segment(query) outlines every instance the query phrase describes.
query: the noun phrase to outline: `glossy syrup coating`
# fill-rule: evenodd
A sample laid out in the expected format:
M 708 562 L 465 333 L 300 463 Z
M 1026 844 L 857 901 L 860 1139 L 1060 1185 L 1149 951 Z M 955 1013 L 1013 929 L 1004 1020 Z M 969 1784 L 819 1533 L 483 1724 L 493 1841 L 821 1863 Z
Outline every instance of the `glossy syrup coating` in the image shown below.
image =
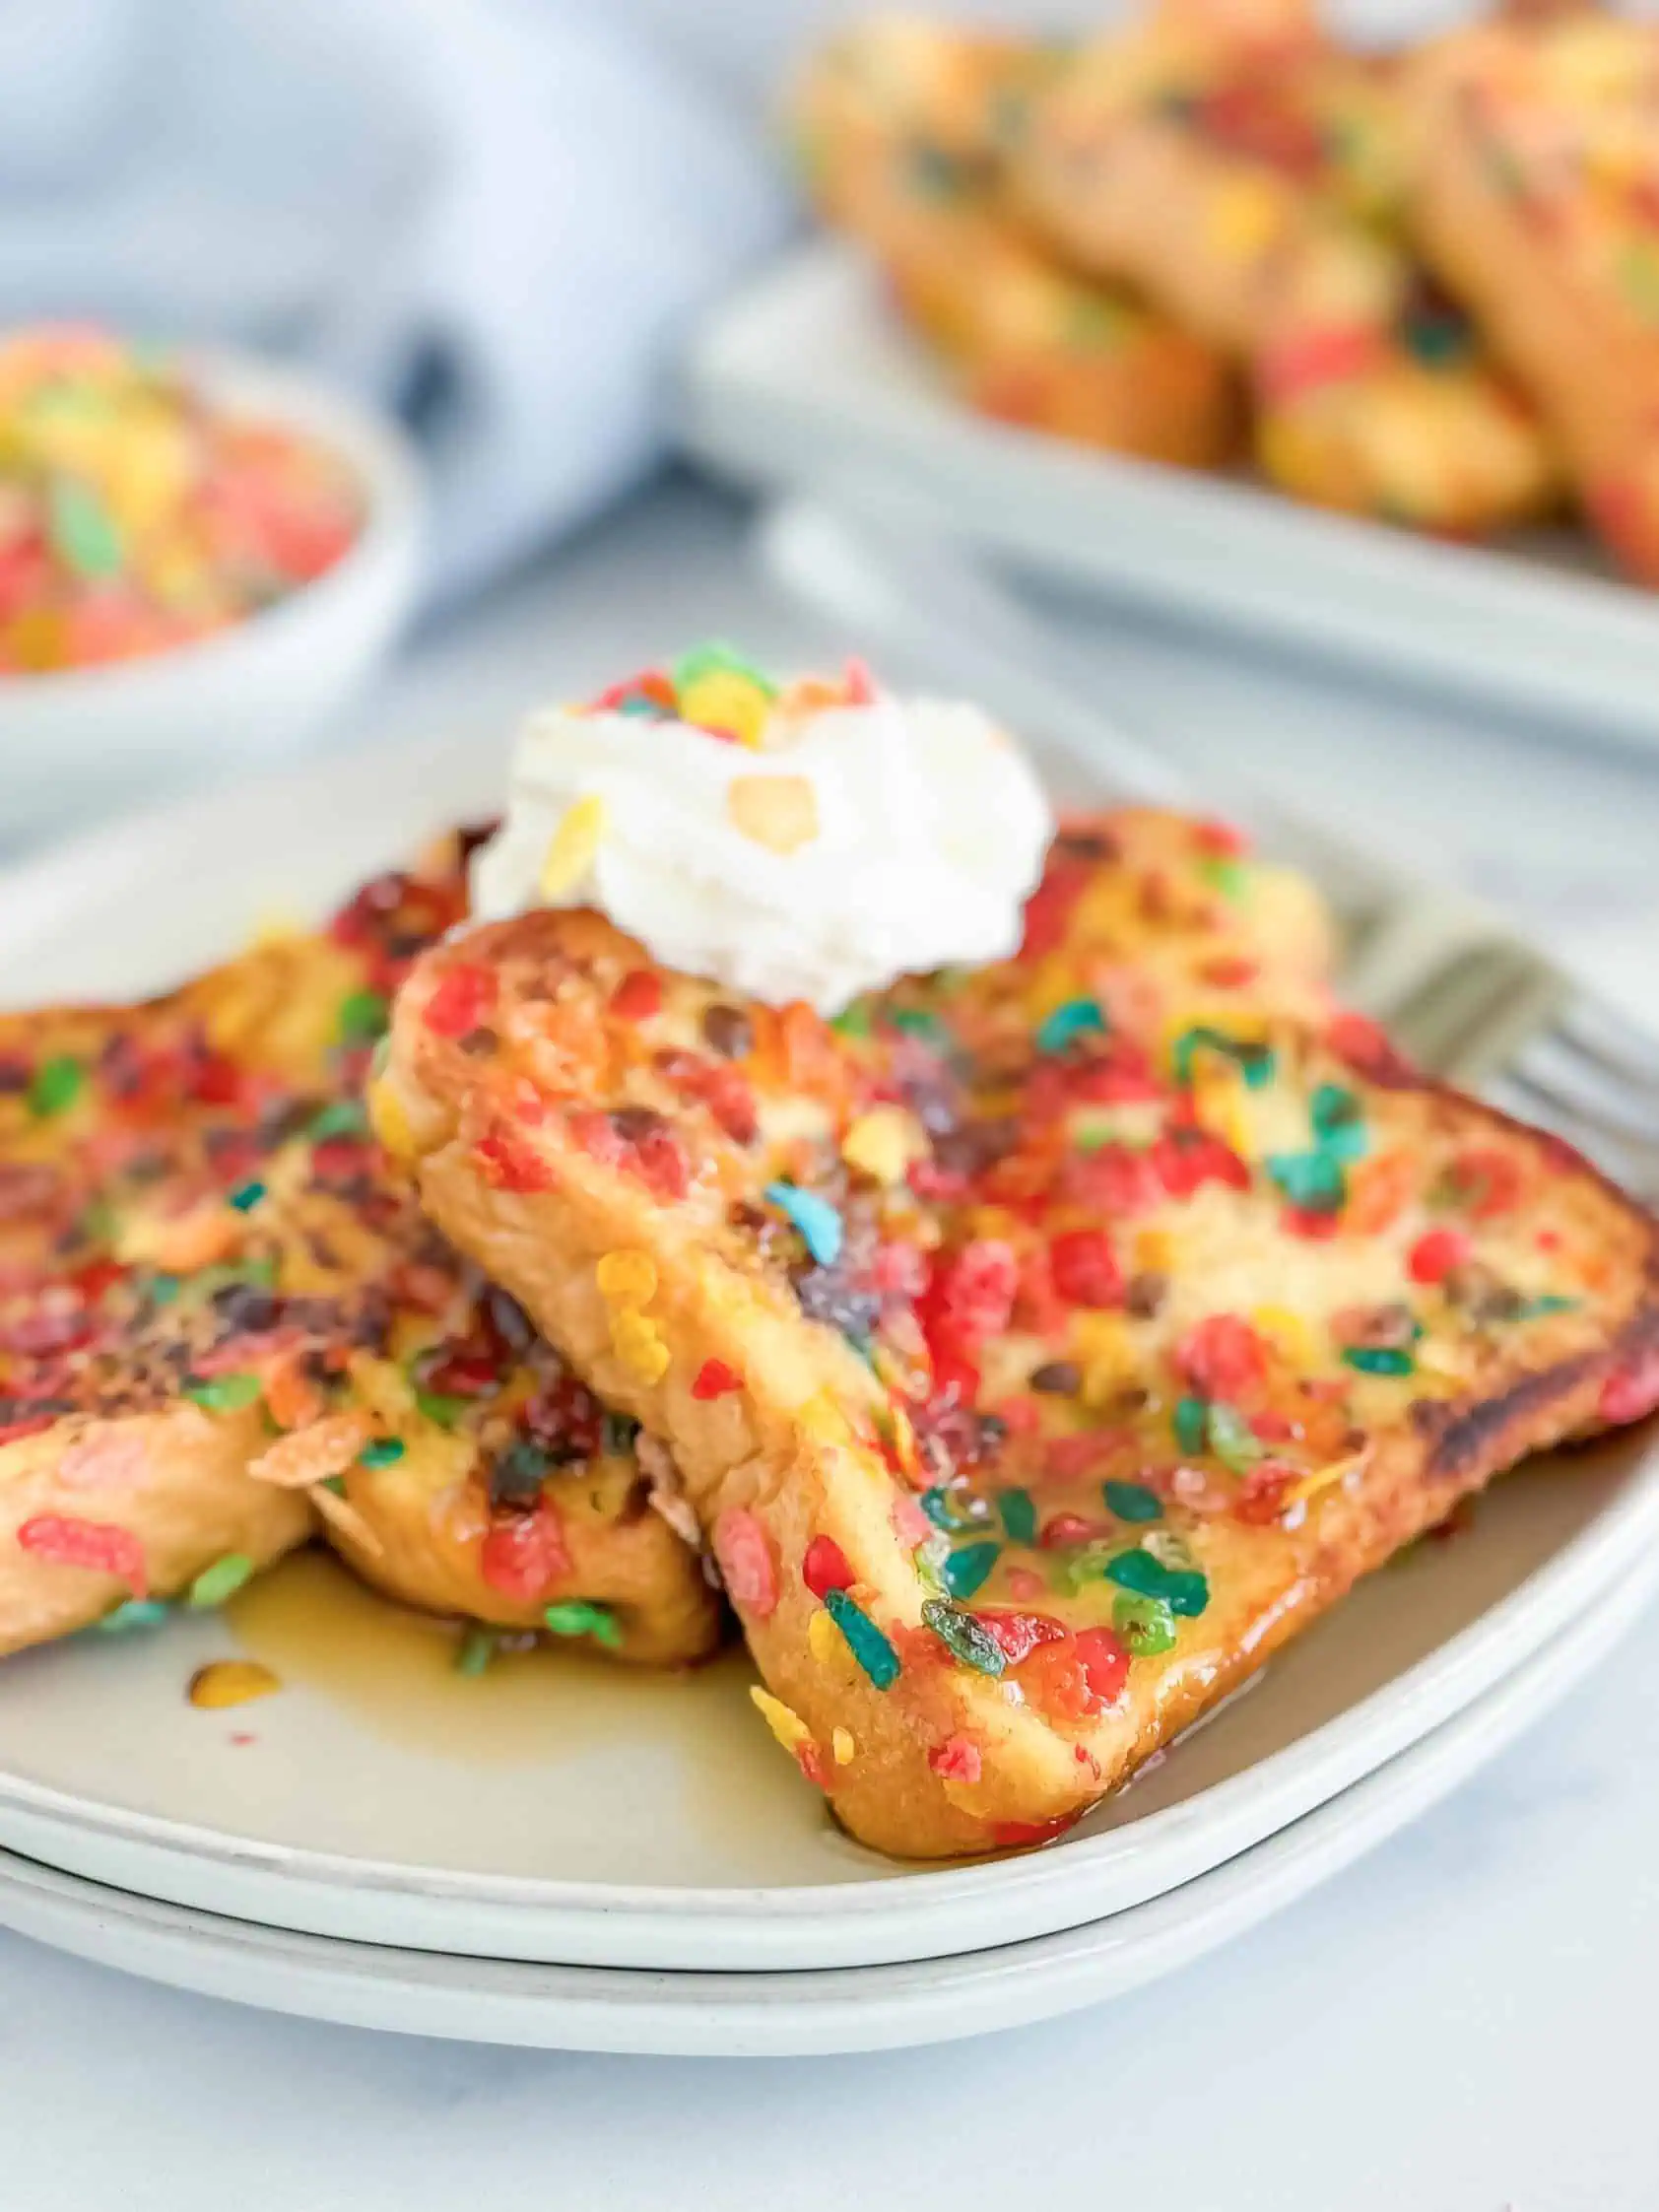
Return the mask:
M 670 1441 L 763 1675 L 766 1719 L 855 1835 L 894 1853 L 934 1856 L 1035 1841 L 1065 1826 L 1364 1572 L 1527 1449 L 1646 1409 L 1659 1389 L 1652 1224 L 1561 1147 L 1412 1075 L 1369 1025 L 1329 1005 L 1317 903 L 1216 826 L 1141 813 L 1074 827 L 1057 840 L 1017 961 L 902 981 L 827 1024 L 802 1005 L 773 1009 L 666 971 L 593 912 L 534 913 L 455 940 L 422 961 L 399 998 L 376 1118 L 415 1165 L 431 1217 L 520 1299 L 593 1387 Z
M 319 935 L 268 943 L 158 1003 L 7 1017 L 0 1029 L 0 1649 L 40 1641 L 160 1596 L 213 1602 L 323 1521 L 331 1538 L 366 1576 L 405 1600 L 508 1628 L 585 1637 L 626 1657 L 669 1661 L 699 1656 L 716 1641 L 718 1609 L 694 1553 L 651 1499 L 681 1523 L 666 1454 L 654 1479 L 641 1465 L 631 1423 L 603 1415 L 506 1298 L 454 1256 L 372 1140 L 359 1094 L 393 992 L 411 958 L 465 911 L 459 849 L 452 841 L 426 872 L 388 874 L 365 886 Z
M 1545 12 L 1529 22 L 1514 12 L 1434 42 L 1416 62 L 1410 80 L 1414 154 L 1412 223 L 1430 266 L 1473 311 L 1492 346 L 1531 393 L 1561 445 L 1587 517 L 1628 571 L 1649 584 L 1659 581 L 1659 435 L 1654 416 L 1659 358 L 1659 26 L 1589 8 Z
M 1000 173 L 1000 133 L 1056 62 L 1043 46 L 902 18 L 880 18 L 846 30 L 811 60 L 791 94 L 788 114 L 801 179 L 819 213 L 870 251 L 902 317 L 931 347 L 967 404 L 995 418 L 1115 450 L 1200 468 L 1225 462 L 1239 442 L 1237 392 L 1228 363 L 1215 349 L 1124 290 L 1068 270 L 1009 208 Z
M 1029 101 L 1006 160 L 1013 195 L 1032 226 L 1076 266 L 1131 285 L 1247 368 L 1256 410 L 1256 457 L 1275 484 L 1308 502 L 1442 532 L 1481 534 L 1541 512 L 1557 493 L 1557 465 L 1529 406 L 1485 358 L 1457 306 L 1429 293 L 1402 231 L 1411 154 L 1409 122 L 1390 67 L 1337 49 L 1296 16 L 1240 36 L 1224 10 L 1202 5 L 1169 11 L 1088 45 Z

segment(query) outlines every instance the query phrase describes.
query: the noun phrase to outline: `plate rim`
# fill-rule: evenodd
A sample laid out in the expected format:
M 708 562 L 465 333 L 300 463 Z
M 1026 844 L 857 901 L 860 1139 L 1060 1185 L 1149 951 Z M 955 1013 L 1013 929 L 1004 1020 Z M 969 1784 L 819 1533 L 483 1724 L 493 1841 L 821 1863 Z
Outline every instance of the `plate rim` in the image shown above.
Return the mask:
M 648 1971 L 532 1963 L 406 1951 L 244 1922 L 115 1889 L 0 1850 L 0 1924 L 80 1957 L 162 1983 L 299 2018 L 464 2041 L 645 2055 L 803 2057 L 908 2047 L 1030 2024 L 1131 1993 L 1258 1925 L 1391 1838 L 1520 1737 L 1594 1672 L 1648 1609 L 1659 1577 L 1657 1555 L 1632 1567 L 1581 1638 L 1560 1652 L 1536 1652 L 1480 1698 L 1353 1785 L 1247 1850 L 1126 1913 L 985 1951 L 896 1965 L 757 1974 Z M 232 1987 L 214 1962 L 258 1963 L 260 1990 Z M 487 2006 L 488 2019 L 463 2021 L 467 2007 Z M 311 2000 L 292 2002 L 297 1982 Z

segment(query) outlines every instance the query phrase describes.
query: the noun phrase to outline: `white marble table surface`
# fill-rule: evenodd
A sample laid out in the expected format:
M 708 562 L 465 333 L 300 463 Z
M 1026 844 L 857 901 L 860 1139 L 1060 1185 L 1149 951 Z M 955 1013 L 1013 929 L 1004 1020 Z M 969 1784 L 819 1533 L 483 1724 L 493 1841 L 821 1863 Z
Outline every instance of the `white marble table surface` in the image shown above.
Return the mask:
M 1130 2000 L 1019 2034 L 889 2056 L 773 2064 L 630 2060 L 476 2048 L 303 2024 L 151 1987 L 0 1934 L 0 2205 L 7 2211 L 454 2212 L 568 2212 L 826 2211 L 848 2194 L 958 2211 L 1062 2203 L 1177 2212 L 1643 2212 L 1659 2205 L 1659 2139 L 1649 2070 L 1659 1942 L 1659 1616 L 1649 1617 L 1603 1674 L 1422 1823 L 1231 1949 Z M 1477 716 L 1102 618 L 1092 633 L 1105 697 L 1142 731 L 1310 793 L 1328 791 L 1455 871 L 1531 907 L 1555 938 L 1659 1008 L 1659 762 L 1554 747 Z M 736 515 L 683 486 L 657 495 L 412 655 L 362 719 L 365 731 L 498 731 L 524 702 L 589 684 L 669 644 L 722 632 L 785 662 L 833 643 L 761 594 L 746 570 Z

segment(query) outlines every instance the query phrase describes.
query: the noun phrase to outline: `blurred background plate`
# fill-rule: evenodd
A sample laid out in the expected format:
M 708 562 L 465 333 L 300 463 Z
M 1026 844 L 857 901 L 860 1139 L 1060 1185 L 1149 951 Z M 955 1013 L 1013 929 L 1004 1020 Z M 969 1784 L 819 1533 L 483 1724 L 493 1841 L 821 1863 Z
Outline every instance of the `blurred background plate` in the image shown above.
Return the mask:
M 1655 752 L 1659 744 L 1659 601 L 1611 577 L 1580 536 L 1539 534 L 1500 548 L 1456 546 L 1315 510 L 1254 486 L 1131 460 L 982 419 L 952 397 L 885 307 L 876 276 L 852 248 L 823 240 L 801 248 L 713 312 L 690 345 L 680 384 L 680 436 L 688 451 L 736 482 L 856 496 L 857 487 L 906 495 L 984 549 L 1112 598 L 1369 671 Z

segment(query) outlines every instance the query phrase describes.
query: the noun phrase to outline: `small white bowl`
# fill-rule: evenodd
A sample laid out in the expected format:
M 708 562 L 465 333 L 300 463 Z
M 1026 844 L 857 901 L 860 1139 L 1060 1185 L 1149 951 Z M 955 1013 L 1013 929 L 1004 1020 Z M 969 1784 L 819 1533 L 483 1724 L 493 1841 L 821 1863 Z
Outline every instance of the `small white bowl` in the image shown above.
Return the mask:
M 32 676 L 0 676 L 0 845 L 13 845 L 101 815 L 148 803 L 188 782 L 221 779 L 297 753 L 314 741 L 385 656 L 409 611 L 417 579 L 423 514 L 419 465 L 407 440 L 392 424 L 307 376 L 236 354 L 192 352 L 182 357 L 184 369 L 214 399 L 238 413 L 302 431 L 344 459 L 363 488 L 364 521 L 358 538 L 332 569 L 286 599 L 208 638 L 132 661 Z

